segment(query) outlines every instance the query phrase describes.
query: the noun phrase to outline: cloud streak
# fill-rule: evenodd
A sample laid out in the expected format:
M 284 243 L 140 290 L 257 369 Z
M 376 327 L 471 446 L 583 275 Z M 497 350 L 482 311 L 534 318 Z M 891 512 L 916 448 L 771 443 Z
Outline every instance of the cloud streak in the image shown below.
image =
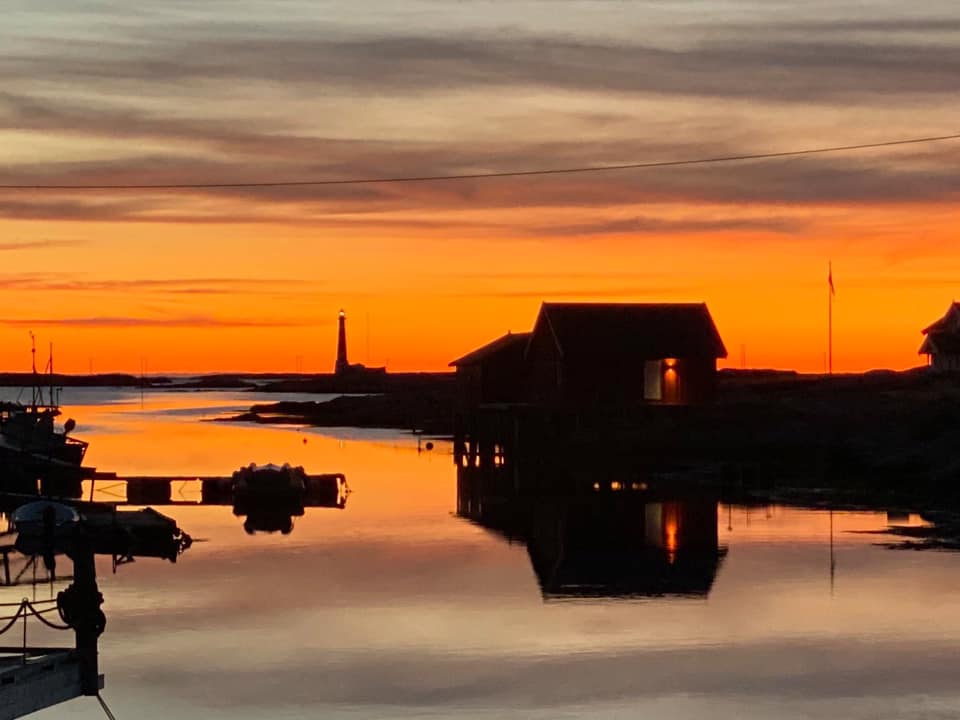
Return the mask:
M 38 240 L 26 240 L 0 241 L 0 252 L 10 252 L 28 250 L 43 250 L 48 249 L 82 245 L 84 242 L 77 240 L 63 240 L 42 239 Z
M 278 290 L 287 290 L 292 286 L 310 285 L 316 282 L 297 279 L 279 279 L 236 277 L 161 278 L 103 279 L 77 277 L 68 273 L 26 273 L 0 274 L 0 289 L 48 292 L 55 291 L 78 292 L 123 292 L 134 291 L 177 294 L 241 294 L 247 292 Z
M 217 329 L 240 328 L 258 328 L 314 326 L 319 323 L 313 321 L 307 322 L 288 319 L 269 319 L 227 318 L 196 315 L 169 317 L 101 316 L 52 318 L 48 317 L 20 318 L 8 318 L 0 319 L 0 325 L 19 327 L 71 327 L 87 329 L 104 328 L 199 328 Z
M 649 39 L 605 41 L 540 34 L 531 28 L 515 28 L 510 32 L 451 32 L 433 35 L 406 29 L 362 31 L 346 26 L 322 33 L 282 25 L 257 28 L 240 24 L 188 28 L 173 24 L 95 41 L 70 38 L 9 50 L 0 60 L 0 70 L 17 85 L 28 78 L 55 78 L 58 82 L 119 87 L 131 83 L 148 83 L 154 93 L 181 87 L 196 92 L 212 83 L 249 82 L 376 97 L 521 87 L 574 92 L 606 92 L 801 102 L 881 102 L 890 95 L 950 94 L 960 91 L 960 47 L 948 40 L 959 32 L 955 18 L 939 27 L 940 33 L 952 33 L 945 42 L 929 42 L 889 24 L 847 22 L 845 34 L 817 32 L 823 23 L 782 27 L 737 26 L 716 32 L 691 32 L 682 45 L 669 47 Z M 874 33 L 869 40 L 860 39 L 863 32 Z

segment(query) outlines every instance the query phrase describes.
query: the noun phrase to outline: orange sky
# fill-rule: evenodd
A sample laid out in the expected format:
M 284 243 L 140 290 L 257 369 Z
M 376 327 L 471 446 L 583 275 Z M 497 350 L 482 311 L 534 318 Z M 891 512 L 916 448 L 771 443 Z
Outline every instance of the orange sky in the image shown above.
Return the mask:
M 917 366 L 920 329 L 941 315 L 954 297 L 960 262 L 953 225 L 958 205 L 960 141 L 769 161 L 618 173 L 442 183 L 255 190 L 87 193 L 0 191 L 0 369 L 21 371 L 29 366 L 29 331 L 54 344 L 62 371 L 186 371 L 330 371 L 334 361 L 337 309 L 348 310 L 352 360 L 402 370 L 443 369 L 448 361 L 501 332 L 530 328 L 541 300 L 707 301 L 736 367 L 744 345 L 748 366 L 822 371 L 826 346 L 826 266 L 832 259 L 836 286 L 834 369 L 844 371 Z M 372 14 L 343 3 L 290 3 L 281 18 L 246 4 L 227 21 L 207 2 L 138 17 L 121 7 L 22 9 L 0 32 L 0 183 L 142 183 L 322 179 L 464 173 L 665 160 L 870 142 L 955 132 L 958 12 L 954 4 L 934 0 L 921 13 L 877 2 L 866 21 L 861 2 L 782 10 L 728 3 L 706 18 L 693 0 L 658 6 L 571 2 L 562 17 L 537 3 L 457 3 L 456 12 L 421 0 Z

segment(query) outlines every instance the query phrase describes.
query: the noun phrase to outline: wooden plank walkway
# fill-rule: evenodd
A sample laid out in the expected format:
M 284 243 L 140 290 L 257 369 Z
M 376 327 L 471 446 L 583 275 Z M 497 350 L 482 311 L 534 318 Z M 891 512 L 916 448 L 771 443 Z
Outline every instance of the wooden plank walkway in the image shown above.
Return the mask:
M 0 647 L 0 720 L 13 720 L 72 699 L 82 696 L 78 658 L 75 650 L 60 648 L 27 648 L 25 656 L 23 648 L 9 647 Z M 103 675 L 98 675 L 98 686 L 103 689 Z

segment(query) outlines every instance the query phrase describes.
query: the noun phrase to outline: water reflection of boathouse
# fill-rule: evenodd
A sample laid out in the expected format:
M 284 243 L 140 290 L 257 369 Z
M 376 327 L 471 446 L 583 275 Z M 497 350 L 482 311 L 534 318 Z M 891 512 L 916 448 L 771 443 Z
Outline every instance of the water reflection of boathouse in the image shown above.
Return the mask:
M 709 592 L 727 550 L 718 544 L 717 497 L 703 491 L 684 492 L 659 490 L 637 480 L 596 481 L 578 486 L 573 477 L 561 483 L 565 491 L 515 491 L 510 483 L 490 483 L 491 474 L 476 467 L 458 467 L 458 514 L 527 547 L 531 563 L 545 598 L 658 596 L 669 595 L 706 596 Z M 523 482 L 522 488 L 547 486 L 545 482 Z M 510 469 L 504 465 L 501 477 L 507 477 Z

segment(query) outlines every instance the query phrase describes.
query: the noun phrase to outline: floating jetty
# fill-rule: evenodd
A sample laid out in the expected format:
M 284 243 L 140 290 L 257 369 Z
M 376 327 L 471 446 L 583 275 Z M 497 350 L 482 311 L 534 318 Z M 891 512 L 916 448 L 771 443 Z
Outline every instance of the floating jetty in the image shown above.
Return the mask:
M 255 501 L 266 503 L 280 499 L 296 502 L 305 507 L 318 507 L 343 508 L 350 490 L 343 473 L 307 474 L 300 468 L 294 468 L 303 484 L 282 498 L 268 488 L 264 488 L 264 493 L 250 492 L 249 485 L 237 492 L 238 473 L 249 470 L 248 466 L 228 476 L 173 475 L 167 476 L 118 476 L 114 474 L 98 473 L 90 487 L 91 502 L 99 481 L 101 490 L 125 494 L 125 500 L 111 501 L 111 505 L 191 506 L 195 505 L 236 506 L 239 499 L 243 505 Z M 254 466 L 261 468 L 277 466 Z

